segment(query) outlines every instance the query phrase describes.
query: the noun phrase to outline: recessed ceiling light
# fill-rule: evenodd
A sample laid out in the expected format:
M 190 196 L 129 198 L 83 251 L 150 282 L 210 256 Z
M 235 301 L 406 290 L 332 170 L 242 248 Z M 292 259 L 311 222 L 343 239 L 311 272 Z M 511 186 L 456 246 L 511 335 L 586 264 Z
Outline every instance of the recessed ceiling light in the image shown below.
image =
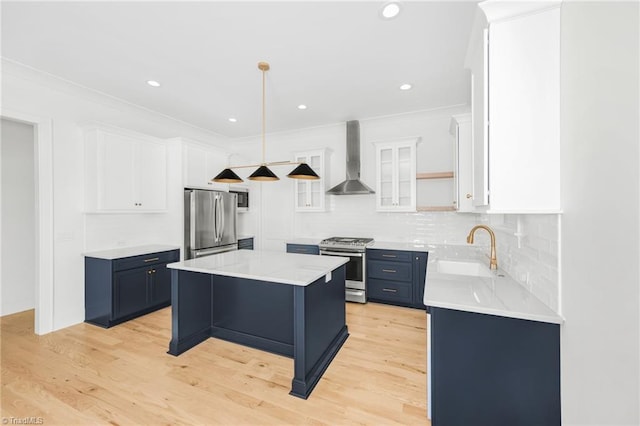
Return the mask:
M 296 107 L 301 110 L 306 110 L 307 108 L 307 106 L 303 104 L 301 104 Z
M 400 85 L 399 89 L 404 91 L 409 90 L 412 88 L 412 85 L 407 83 Z
M 381 11 L 381 16 L 385 19 L 391 19 L 395 17 L 399 14 L 400 10 L 400 6 L 399 3 L 395 2 L 388 2 L 383 5 Z
M 237 119 L 233 117 L 229 117 L 231 118 L 228 118 L 228 121 L 232 123 L 236 123 L 237 121 Z
M 161 85 L 160 83 L 154 80 L 149 80 L 148 79 L 147 84 L 153 87 L 160 87 Z

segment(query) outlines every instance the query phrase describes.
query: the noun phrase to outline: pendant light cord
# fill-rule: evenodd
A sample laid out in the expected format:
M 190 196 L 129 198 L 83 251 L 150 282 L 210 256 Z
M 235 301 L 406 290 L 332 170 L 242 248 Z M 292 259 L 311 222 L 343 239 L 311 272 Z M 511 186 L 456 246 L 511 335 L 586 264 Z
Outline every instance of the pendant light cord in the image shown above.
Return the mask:
M 266 95 L 265 85 L 266 77 L 266 70 L 262 68 L 262 164 L 265 165 L 265 145 L 266 147 L 265 140 L 266 118 L 266 105 L 265 101 Z

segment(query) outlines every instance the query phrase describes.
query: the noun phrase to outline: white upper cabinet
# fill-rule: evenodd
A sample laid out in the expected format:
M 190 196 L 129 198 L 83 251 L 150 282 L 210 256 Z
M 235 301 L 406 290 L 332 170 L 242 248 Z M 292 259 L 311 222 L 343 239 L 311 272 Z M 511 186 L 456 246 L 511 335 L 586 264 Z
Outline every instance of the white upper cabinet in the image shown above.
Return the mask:
M 329 180 L 326 174 L 327 166 L 326 168 L 327 150 L 323 149 L 294 153 L 294 162 L 303 162 L 308 164 L 321 179 L 315 180 L 294 179 L 294 195 L 295 211 L 300 212 L 321 212 L 326 210 L 326 182 Z
M 163 141 L 147 136 L 121 129 L 99 126 L 84 129 L 85 149 L 85 211 L 90 212 L 116 213 L 121 212 L 161 212 L 167 209 L 167 156 L 166 147 Z
M 228 184 L 211 182 L 212 179 L 227 167 L 228 159 L 227 153 L 220 149 L 183 138 L 177 138 L 182 142 L 183 152 L 183 183 L 184 187 L 200 189 L 220 190 L 224 191 L 228 191 Z
M 418 137 L 391 142 L 383 142 L 375 143 L 376 151 L 376 211 L 416 212 L 416 148 Z
M 451 117 L 450 133 L 454 136 L 455 166 L 454 176 L 455 204 L 459 212 L 474 212 L 473 197 L 473 180 L 472 135 L 472 131 L 471 114 L 461 114 Z
M 554 213 L 560 211 L 559 83 L 560 79 L 560 2 L 509 2 L 488 0 L 479 4 L 486 16 L 487 24 L 475 27 L 467 56 L 467 66 L 472 70 L 473 201 L 476 210 L 500 213 Z

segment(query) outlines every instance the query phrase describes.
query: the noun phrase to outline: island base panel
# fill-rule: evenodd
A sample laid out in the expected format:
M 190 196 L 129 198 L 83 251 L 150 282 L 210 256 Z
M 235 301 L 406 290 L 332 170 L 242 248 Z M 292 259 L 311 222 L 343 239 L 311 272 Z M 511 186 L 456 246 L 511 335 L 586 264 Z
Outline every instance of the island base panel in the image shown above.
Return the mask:
M 324 276 L 306 287 L 295 287 L 294 292 L 294 374 L 291 395 L 306 399 L 309 395 L 336 354 L 348 336 L 346 320 L 344 282 L 345 278 L 345 266 L 341 266 L 332 272 L 332 279 L 327 283 Z
M 188 271 L 172 270 L 172 282 L 171 286 L 172 296 L 172 339 L 170 343 L 168 353 L 176 356 L 197 345 L 211 336 L 211 318 L 212 300 L 211 275 Z

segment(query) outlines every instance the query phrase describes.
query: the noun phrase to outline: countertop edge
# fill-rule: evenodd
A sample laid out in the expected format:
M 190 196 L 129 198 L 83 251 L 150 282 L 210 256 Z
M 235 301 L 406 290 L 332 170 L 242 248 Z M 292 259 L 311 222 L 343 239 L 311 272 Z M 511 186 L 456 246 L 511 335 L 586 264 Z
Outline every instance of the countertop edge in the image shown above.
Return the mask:
M 558 315 L 554 316 L 531 314 L 516 312 L 497 311 L 489 308 L 475 307 L 469 307 L 468 305 L 451 303 L 449 302 L 435 302 L 423 301 L 425 306 L 432 307 L 456 310 L 460 311 L 491 315 L 501 317 L 518 319 L 562 325 L 564 322 L 564 318 Z

